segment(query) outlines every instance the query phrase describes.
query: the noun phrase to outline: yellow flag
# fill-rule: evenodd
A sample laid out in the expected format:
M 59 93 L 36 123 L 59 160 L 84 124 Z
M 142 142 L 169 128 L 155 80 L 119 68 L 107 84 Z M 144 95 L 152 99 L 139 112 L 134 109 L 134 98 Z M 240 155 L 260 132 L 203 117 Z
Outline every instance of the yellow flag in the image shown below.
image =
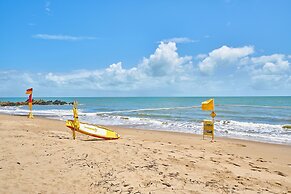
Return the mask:
M 209 100 L 202 102 L 202 110 L 207 111 L 213 111 L 214 109 L 214 99 L 209 99 Z

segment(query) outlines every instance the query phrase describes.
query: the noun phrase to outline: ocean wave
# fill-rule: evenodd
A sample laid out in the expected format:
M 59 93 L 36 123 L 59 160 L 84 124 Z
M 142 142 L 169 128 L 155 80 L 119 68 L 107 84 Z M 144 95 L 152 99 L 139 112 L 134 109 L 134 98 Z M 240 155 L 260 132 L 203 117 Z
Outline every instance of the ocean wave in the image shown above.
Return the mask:
M 242 139 L 260 141 L 267 142 L 280 143 L 291 144 L 291 132 L 283 129 L 281 125 L 267 124 L 248 122 L 243 122 L 231 120 L 223 120 L 215 122 L 215 132 L 217 136 L 221 136 Z M 97 115 L 94 117 L 80 117 L 88 122 L 105 125 L 120 125 L 128 127 L 137 128 L 171 131 L 188 133 L 201 134 L 202 130 L 202 120 L 196 119 L 189 121 L 177 121 L 164 119 L 154 118 L 147 118 L 127 116 L 115 115 L 109 115 L 111 114 L 105 116 Z
M 128 127 L 158 130 L 172 131 L 188 133 L 201 134 L 202 130 L 202 119 L 194 118 L 186 121 L 182 119 L 173 119 L 171 114 L 164 114 L 160 115 L 156 113 L 148 112 L 146 111 L 165 110 L 191 108 L 193 107 L 174 107 L 172 108 L 165 108 L 137 109 L 117 111 L 99 112 L 91 113 L 79 108 L 79 117 L 81 121 L 104 125 L 120 125 Z M 282 125 L 271 124 L 252 122 L 246 122 L 233 120 L 229 120 L 225 119 L 215 122 L 215 135 L 220 136 L 251 140 L 267 142 L 291 144 L 291 132 L 282 128 Z M 73 115 L 72 110 L 56 109 L 51 109 L 47 110 L 33 110 L 33 114 L 61 120 L 71 119 Z M 19 115 L 27 115 L 29 111 L 20 107 L 0 107 L 0 113 Z M 137 112 L 140 114 L 128 115 L 122 114 L 129 112 Z M 156 114 L 156 117 L 152 116 Z
M 51 109 L 50 109 L 48 110 L 33 110 L 33 114 L 35 115 L 44 116 L 68 116 L 73 115 L 72 111 L 70 110 Z M 0 113 L 16 115 L 27 115 L 30 111 L 27 109 L 21 109 L 21 107 L 5 107 L 0 109 Z
M 223 107 L 244 107 L 259 108 L 265 108 L 280 109 L 291 109 L 291 106 L 274 106 L 258 105 L 248 105 L 232 104 L 217 104 L 214 106 Z
M 185 107 L 166 107 L 156 108 L 152 108 L 136 109 L 124 110 L 112 111 L 98 112 L 95 114 L 102 114 L 106 113 L 107 114 L 122 113 L 136 112 L 151 111 L 167 110 L 183 109 L 189 109 L 194 107 L 192 106 L 189 106 Z
M 233 121 L 234 120 L 227 121 L 223 120 L 215 123 L 215 131 L 218 136 L 230 137 L 234 138 L 261 141 L 265 142 L 282 143 L 291 144 L 291 133 L 283 129 L 281 125 L 264 124 L 258 123 L 245 122 Z M 147 129 L 151 129 L 171 131 L 190 133 L 201 134 L 202 128 L 202 122 L 190 122 L 174 121 L 170 121 L 155 119 L 132 117 L 128 117 L 116 116 L 114 117 L 109 117 L 110 123 L 103 123 L 106 124 L 110 124 L 112 120 L 119 120 L 119 124 L 124 125 L 131 127 L 137 127 Z

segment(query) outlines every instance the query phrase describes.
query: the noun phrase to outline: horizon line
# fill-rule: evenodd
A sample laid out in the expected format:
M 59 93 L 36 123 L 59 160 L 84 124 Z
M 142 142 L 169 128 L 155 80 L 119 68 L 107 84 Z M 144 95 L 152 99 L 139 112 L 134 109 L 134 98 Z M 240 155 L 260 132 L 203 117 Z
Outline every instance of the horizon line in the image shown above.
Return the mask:
M 242 95 L 240 96 L 240 95 L 218 96 L 220 95 L 216 96 L 207 95 L 203 96 L 33 96 L 33 98 L 189 98 L 200 97 L 198 98 L 207 97 L 211 97 L 216 98 L 214 97 L 291 97 L 291 95 Z M 4 97 L 0 96 L 0 98 L 26 98 L 26 96 L 10 96 Z

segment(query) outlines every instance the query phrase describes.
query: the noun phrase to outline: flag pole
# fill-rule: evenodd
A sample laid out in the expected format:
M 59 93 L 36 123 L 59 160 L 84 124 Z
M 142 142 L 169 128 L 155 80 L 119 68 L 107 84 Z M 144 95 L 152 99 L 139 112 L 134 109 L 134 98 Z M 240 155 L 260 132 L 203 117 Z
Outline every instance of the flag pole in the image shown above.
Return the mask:
M 74 128 L 72 129 L 73 135 L 73 139 L 77 138 L 76 137 L 75 131 L 79 129 L 80 128 L 80 124 L 78 118 L 78 112 L 77 105 L 78 107 L 78 102 L 75 100 L 73 104 L 73 108 L 74 122 L 73 120 Z
M 214 106 L 215 108 L 214 102 L 214 98 L 213 100 L 213 109 L 211 114 L 213 126 L 212 138 L 212 142 L 214 142 L 214 126 L 215 124 L 214 125 L 215 121 L 214 118 L 216 115 L 214 111 Z
M 29 94 L 28 102 L 29 110 L 28 118 L 33 119 L 34 117 L 32 113 L 32 94 L 33 88 L 30 88 L 26 90 L 26 94 Z
M 30 104 L 29 102 L 29 107 L 30 111 L 28 117 L 28 118 L 33 119 L 34 117 L 32 113 L 32 103 Z

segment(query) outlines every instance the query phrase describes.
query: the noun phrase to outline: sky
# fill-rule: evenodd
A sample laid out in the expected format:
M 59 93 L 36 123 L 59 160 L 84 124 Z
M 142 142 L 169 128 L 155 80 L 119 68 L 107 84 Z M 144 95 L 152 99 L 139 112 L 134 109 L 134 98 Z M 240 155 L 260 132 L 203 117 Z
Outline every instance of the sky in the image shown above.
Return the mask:
M 79 1 L 75 0 L 38 0 L 24 1 L 23 0 L 0 1 L 0 97 L 18 97 L 25 96 L 25 89 L 34 87 L 34 96 L 114 96 L 235 96 L 291 96 L 291 2 L 287 0 L 215 0 L 202 0 L 198 1 L 186 0 L 125 0 L 121 1 L 113 0 L 100 1 L 96 0 Z

